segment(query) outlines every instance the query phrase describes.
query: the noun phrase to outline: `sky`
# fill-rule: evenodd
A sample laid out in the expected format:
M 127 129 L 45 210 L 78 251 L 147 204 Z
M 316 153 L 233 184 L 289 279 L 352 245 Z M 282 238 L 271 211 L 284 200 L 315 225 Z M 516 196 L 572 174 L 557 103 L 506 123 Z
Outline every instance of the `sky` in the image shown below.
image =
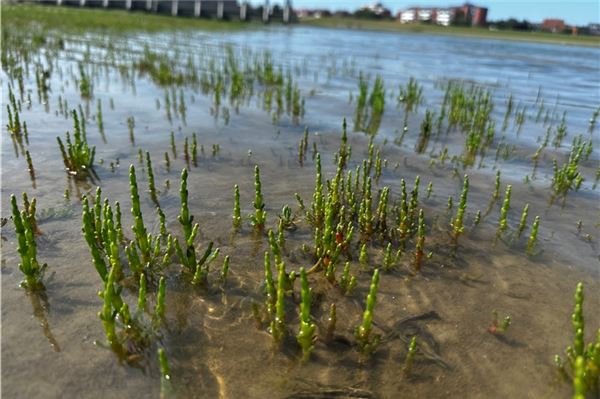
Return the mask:
M 513 17 L 519 19 L 526 19 L 532 22 L 540 22 L 546 18 L 564 19 L 567 24 L 583 25 L 600 22 L 600 0 L 525 0 L 521 1 L 513 0 L 470 0 L 471 3 L 488 8 L 488 20 L 507 19 Z M 292 0 L 293 8 L 327 8 L 331 10 L 355 10 L 363 5 L 372 3 L 372 0 Z M 382 0 L 383 5 L 392 10 L 394 14 L 398 11 L 413 6 L 450 6 L 463 4 L 466 0 Z M 285 0 L 270 0 L 270 5 L 283 4 Z M 249 0 L 253 4 L 263 4 L 264 0 Z

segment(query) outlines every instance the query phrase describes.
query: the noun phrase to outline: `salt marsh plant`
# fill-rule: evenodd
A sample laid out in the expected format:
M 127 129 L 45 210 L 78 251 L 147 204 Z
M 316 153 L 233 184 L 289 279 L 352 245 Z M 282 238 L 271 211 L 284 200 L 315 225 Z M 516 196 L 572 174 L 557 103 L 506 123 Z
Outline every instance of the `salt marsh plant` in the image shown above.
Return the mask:
M 171 397 L 174 391 L 171 381 L 171 374 L 169 365 L 167 357 L 164 348 L 159 348 L 157 352 L 158 354 L 160 371 L 161 375 L 161 391 L 160 395 L 161 399 Z
M 551 187 L 553 191 L 553 196 L 552 201 L 556 198 L 561 197 L 565 199 L 567 194 L 571 190 L 577 191 L 580 187 L 584 179 L 578 168 L 586 143 L 579 140 L 574 140 L 567 162 L 560 167 L 555 159 L 553 162 L 553 175 Z
M 148 178 L 148 183 L 150 196 L 154 203 L 158 205 L 158 201 L 157 192 L 155 185 L 154 175 L 152 167 L 152 163 L 151 158 L 149 152 L 146 152 L 146 166 Z
M 373 88 L 371 93 L 369 97 L 370 115 L 369 123 L 366 127 L 366 132 L 372 135 L 376 134 L 379 128 L 384 111 L 385 105 L 385 91 L 383 79 L 378 75 L 375 80 Z
M 378 334 L 372 334 L 372 328 L 373 314 L 376 302 L 376 298 L 379 281 L 379 270 L 375 269 L 372 278 L 369 291 L 366 302 L 366 308 L 363 314 L 362 323 L 355 329 L 355 337 L 361 351 L 364 355 L 368 355 L 375 351 L 380 342 L 381 336 Z
M 198 223 L 193 224 L 193 217 L 190 213 L 188 205 L 188 199 L 187 180 L 188 174 L 187 169 L 183 169 L 181 175 L 180 198 L 181 204 L 180 213 L 178 219 L 183 228 L 185 251 L 184 251 L 176 238 L 174 241 L 174 247 L 180 262 L 185 266 L 185 270 L 189 272 L 192 276 L 192 285 L 198 285 L 205 284 L 207 281 L 210 263 L 217 257 L 220 251 L 218 248 L 213 251 L 213 242 L 209 243 L 207 248 L 202 256 L 198 259 L 195 248 L 194 241 L 200 228 Z
M 274 282 L 272 273 L 271 264 L 271 259 L 267 250 L 264 254 L 264 268 L 265 304 L 265 309 L 269 319 L 273 319 L 275 316 L 275 309 L 277 298 L 277 289 Z
M 147 232 L 144 222 L 139 198 L 137 181 L 135 169 L 134 165 L 130 165 L 129 174 L 131 199 L 132 205 L 131 212 L 134 219 L 134 224 L 132 228 L 135 235 L 135 241 L 142 257 L 142 263 L 146 263 L 150 261 L 153 254 L 152 237 Z
M 517 238 L 520 238 L 523 232 L 526 227 L 528 215 L 529 208 L 529 204 L 527 202 L 524 207 L 521 216 L 517 232 Z
M 265 205 L 263 199 L 262 191 L 261 187 L 260 172 L 258 165 L 255 165 L 255 181 L 254 185 L 255 189 L 255 196 L 253 204 L 255 211 L 254 215 L 250 215 L 251 224 L 258 229 L 263 229 L 266 221 L 266 216 Z
M 529 254 L 533 254 L 533 252 L 537 244 L 537 239 L 540 220 L 540 216 L 536 216 L 534 220 L 528 241 L 527 246 L 527 253 Z
M 224 259 L 221 269 L 220 279 L 222 284 L 225 284 L 226 282 L 229 271 L 230 257 L 228 254 Z
M 418 337 L 414 336 L 413 336 L 409 344 L 406 360 L 402 370 L 404 375 L 405 376 L 409 376 L 413 368 L 414 358 L 418 349 L 416 338 Z
M 93 165 L 95 154 L 95 147 L 89 147 L 86 136 L 82 134 L 81 127 L 77 113 L 74 109 L 72 112 L 73 122 L 73 142 L 68 131 L 65 138 L 66 146 L 64 145 L 62 140 L 57 136 L 57 140 L 62 156 L 65 167 L 69 173 L 74 175 L 80 178 L 84 178 L 93 173 Z
M 133 116 L 131 116 L 127 118 L 127 124 L 128 126 L 130 143 L 133 145 L 135 144 L 134 127 L 135 129 L 135 120 Z
M 419 138 L 415 149 L 417 153 L 423 153 L 426 149 L 432 132 L 434 112 L 429 110 L 426 110 L 425 116 L 422 122 L 420 127 Z
M 278 271 L 278 277 L 274 313 L 270 325 L 270 331 L 276 343 L 280 343 L 287 334 L 287 329 L 285 319 L 285 293 L 287 286 L 286 281 L 288 277 L 286 273 L 284 262 L 277 265 Z
M 383 79 L 378 75 L 375 80 L 370 95 L 369 92 L 369 81 L 361 74 L 359 77 L 359 93 L 356 104 L 354 127 L 355 131 L 363 130 L 367 133 L 373 135 L 377 133 L 382 119 L 385 107 L 385 91 Z
M 465 212 L 467 205 L 467 199 L 469 188 L 469 182 L 468 175 L 464 175 L 463 187 L 460 198 L 456 216 L 451 222 L 451 226 L 453 230 L 453 238 L 455 243 L 457 242 L 458 238 L 464 231 L 464 226 L 463 221 Z
M 507 228 L 508 224 L 507 223 L 507 218 L 508 212 L 510 208 L 511 197 L 512 187 L 511 185 L 507 185 L 503 202 L 500 213 L 498 232 L 498 234 L 503 233 Z
M 127 303 L 122 297 L 123 286 L 119 282 L 118 274 L 119 270 L 113 267 L 108 274 L 103 290 L 98 293 L 103 301 L 103 306 L 98 315 L 102 322 L 108 346 L 118 355 L 119 359 L 131 364 L 136 364 L 145 350 L 159 337 L 158 323 L 150 324 L 145 320 L 145 314 L 143 308 L 138 308 L 136 312 L 131 312 Z M 159 287 L 156 310 L 153 320 L 160 320 L 162 316 L 159 312 L 164 312 L 164 278 Z M 137 303 L 145 306 L 145 301 L 139 299 L 145 294 L 145 285 L 140 285 Z
M 343 272 L 341 277 L 339 281 L 339 286 L 343 294 L 349 294 L 353 291 L 357 284 L 356 276 L 350 274 L 350 262 L 346 262 L 344 266 Z
M 332 340 L 334 336 L 336 326 L 337 322 L 337 314 L 336 305 L 335 303 L 331 303 L 329 310 L 329 314 L 327 320 L 327 324 L 326 335 L 325 340 L 328 342 Z
M 45 289 L 42 280 L 47 264 L 40 265 L 37 259 L 37 246 L 35 240 L 36 227 L 35 220 L 36 198 L 32 199 L 30 204 L 25 203 L 23 210 L 19 211 L 15 194 L 11 194 L 11 202 L 13 222 L 15 226 L 15 231 L 18 243 L 18 250 L 21 260 L 19 264 L 19 268 L 26 278 L 21 282 L 21 286 L 32 291 L 39 291 Z
M 425 240 L 425 230 L 424 211 L 421 209 L 419 212 L 418 222 L 417 237 L 417 241 L 415 246 L 414 259 L 413 267 L 416 272 L 420 271 L 422 266 L 423 260 L 425 254 L 424 250 Z
M 598 329 L 595 342 L 593 341 L 586 346 L 584 340 L 585 325 L 583 312 L 584 292 L 584 286 L 581 282 L 576 286 L 575 297 L 575 304 L 574 311 L 571 317 L 574 335 L 573 345 L 567 347 L 565 352 L 566 356 L 566 362 L 558 355 L 555 356 L 555 363 L 562 376 L 567 380 L 572 382 L 574 389 L 574 394 L 573 398 L 584 399 L 587 394 L 598 394 L 599 388 L 600 366 L 600 329 Z
M 241 227 L 242 218 L 241 217 L 240 201 L 239 186 L 236 184 L 234 187 L 234 198 L 233 221 L 233 225 L 234 229 L 237 229 Z
M 296 337 L 298 342 L 302 349 L 303 357 L 304 361 L 308 360 L 314 347 L 314 342 L 316 338 L 316 324 L 312 321 L 310 312 L 311 300 L 311 290 L 309 286 L 305 268 L 300 268 L 301 286 L 300 323 L 300 329 Z
M 407 113 L 411 112 L 419 106 L 423 101 L 423 86 L 418 83 L 415 78 L 411 77 L 406 85 L 400 85 L 399 89 L 399 93 L 397 97 L 398 104 L 402 105 Z
M 499 335 L 503 334 L 507 331 L 510 326 L 512 322 L 511 317 L 507 315 L 500 323 L 498 316 L 498 312 L 494 309 L 492 312 L 492 322 L 488 328 L 488 332 L 495 335 Z
M 79 63 L 79 70 L 80 74 L 79 83 L 79 88 L 80 94 L 82 98 L 87 99 L 92 96 L 92 86 L 89 75 L 86 72 L 82 63 Z

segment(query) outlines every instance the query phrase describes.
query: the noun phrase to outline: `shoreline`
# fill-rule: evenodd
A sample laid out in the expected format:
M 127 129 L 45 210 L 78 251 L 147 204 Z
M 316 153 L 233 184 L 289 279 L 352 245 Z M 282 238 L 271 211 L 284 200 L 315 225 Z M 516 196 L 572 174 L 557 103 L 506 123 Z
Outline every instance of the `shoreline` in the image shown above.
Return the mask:
M 586 47 L 591 48 L 600 48 L 600 37 L 592 36 L 574 36 L 541 32 L 493 31 L 483 28 L 457 27 L 444 27 L 432 25 L 416 24 L 401 24 L 395 21 L 376 21 L 351 18 L 328 17 L 318 19 L 312 18 L 302 19 L 298 25 L 310 26 L 333 29 L 343 29 L 413 34 L 429 34 L 433 35 L 467 37 L 477 39 L 483 39 L 502 40 L 537 43 Z

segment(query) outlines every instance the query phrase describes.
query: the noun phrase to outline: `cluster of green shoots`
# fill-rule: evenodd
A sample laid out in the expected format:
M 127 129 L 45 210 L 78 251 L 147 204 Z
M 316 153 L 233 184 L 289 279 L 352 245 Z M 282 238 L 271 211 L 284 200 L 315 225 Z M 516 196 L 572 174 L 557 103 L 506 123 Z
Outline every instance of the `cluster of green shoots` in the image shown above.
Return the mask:
M 209 243 L 202 256 L 197 256 L 194 242 L 199 229 L 199 223 L 193 223 L 193 217 L 190 213 L 188 205 L 188 195 L 187 184 L 188 172 L 184 168 L 181 175 L 181 184 L 180 193 L 181 207 L 178 219 L 183 228 L 185 251 L 182 248 L 177 239 L 174 239 L 174 247 L 180 261 L 184 268 L 192 277 L 192 285 L 204 285 L 207 281 L 209 270 L 209 266 L 216 258 L 221 250 L 217 249 L 213 250 L 213 242 Z
M 298 159 L 300 166 L 303 166 L 306 159 L 308 147 L 308 129 L 306 128 L 304 132 L 304 136 L 303 137 L 300 141 L 298 147 Z
M 212 251 L 212 242 L 199 260 L 196 254 L 194 241 L 199 228 L 198 224 L 192 225 L 193 219 L 188 209 L 187 170 L 182 170 L 181 185 L 181 210 L 178 218 L 183 228 L 185 251 L 181 248 L 178 240 L 167 233 L 164 212 L 157 206 L 161 229 L 158 235 L 154 236 L 147 231 L 142 214 L 135 168 L 130 166 L 131 213 L 134 221 L 132 228 L 135 237 L 130 241 L 126 239 L 121 222 L 121 210 L 118 201 L 112 207 L 107 199 L 102 201 L 100 188 L 97 189 L 92 207 L 87 197 L 83 197 L 83 234 L 88 244 L 94 265 L 105 286 L 100 294 L 104 302 L 103 309 L 100 313 L 108 343 L 113 350 L 127 361 L 132 361 L 159 336 L 158 329 L 165 314 L 166 280 L 162 272 L 174 261 L 177 254 L 178 263 L 182 265 L 184 273 L 190 274 L 193 285 L 203 284 L 207 281 L 208 265 L 219 255 L 219 249 Z M 136 313 L 132 313 L 126 300 L 122 295 L 124 281 L 139 281 L 138 305 Z M 148 285 L 157 285 L 156 304 L 149 320 L 145 317 Z M 226 281 L 229 266 L 229 257 L 226 257 L 221 272 L 221 280 Z M 121 260 L 124 253 L 127 263 Z
M 301 284 L 300 329 L 297 335 L 297 340 L 302 349 L 303 357 L 304 360 L 308 360 L 314 347 L 314 342 L 316 338 L 316 324 L 311 319 L 310 309 L 311 303 L 311 290 L 309 286 L 305 268 L 300 269 Z
M 363 130 L 367 133 L 372 135 L 376 134 L 379 129 L 385 108 L 385 89 L 383 80 L 381 76 L 377 76 L 374 82 L 372 90 L 369 95 L 369 81 L 361 74 L 359 78 L 359 94 L 357 100 L 355 113 L 354 128 L 355 131 Z
M 59 136 L 57 140 L 66 170 L 71 174 L 79 178 L 85 178 L 89 176 L 93 173 L 93 166 L 95 154 L 95 147 L 89 147 L 85 132 L 82 128 L 76 111 L 72 110 L 73 124 L 73 141 L 68 131 L 65 138 L 66 146 Z
M 37 247 L 35 237 L 39 232 L 35 218 L 36 210 L 36 200 L 34 197 L 30 202 L 25 192 L 23 195 L 23 209 L 19 210 L 15 194 L 11 195 L 11 204 L 13 221 L 15 226 L 15 231 L 18 243 L 18 251 L 21 260 L 19 268 L 26 278 L 20 284 L 25 288 L 31 291 L 36 291 L 43 290 L 44 286 L 42 280 L 47 264 L 41 265 L 37 259 Z
M 464 231 L 464 217 L 467 205 L 467 200 L 469 188 L 469 182 L 468 175 L 464 175 L 463 187 L 460 198 L 456 216 L 451 222 L 451 226 L 453 230 L 453 238 L 455 243 L 457 242 L 459 237 Z
M 446 116 L 449 129 L 458 128 L 466 133 L 465 140 L 465 153 L 462 160 L 465 165 L 469 166 L 473 164 L 477 155 L 481 155 L 482 159 L 494 140 L 495 134 L 495 123 L 492 117 L 492 113 L 494 106 L 491 92 L 480 86 L 474 84 L 467 87 L 461 82 L 450 81 L 446 86 L 444 98 L 440 112 L 439 126 L 441 126 L 442 117 Z
M 90 77 L 86 72 L 82 63 L 79 63 L 79 71 L 80 75 L 79 80 L 79 89 L 81 97 L 85 99 L 89 99 L 92 95 L 93 86 L 91 82 Z
M 414 359 L 417 352 L 418 348 L 416 337 L 417 336 L 413 336 L 409 344 L 408 351 L 404 366 L 402 370 L 404 375 L 405 376 L 409 376 L 412 370 L 414 362 Z
M 499 223 L 497 231 L 497 237 L 501 237 L 506 232 L 509 227 L 508 222 L 508 215 L 511 205 L 512 185 L 507 185 L 502 205 L 500 210 Z M 537 244 L 540 220 L 540 216 L 535 216 L 533 223 L 532 223 L 526 247 L 526 253 L 533 256 Z M 525 204 L 522 211 L 518 226 L 515 233 L 515 238 L 519 239 L 527 227 L 527 222 L 529 214 L 529 204 Z M 493 195 L 491 204 L 493 204 L 498 196 L 499 188 L 499 173 L 496 180 L 496 190 Z
M 254 215 L 250 215 L 250 220 L 252 225 L 257 229 L 263 229 L 266 221 L 266 215 L 265 204 L 263 199 L 260 176 L 260 170 L 257 164 L 255 167 L 255 198 L 253 204 L 255 211 Z
M 511 324 L 511 317 L 507 315 L 500 323 L 498 316 L 498 312 L 495 310 L 493 310 L 492 313 L 493 318 L 491 323 L 488 328 L 488 332 L 495 335 L 502 335 L 507 331 Z
M 415 78 L 411 77 L 406 85 L 400 85 L 397 100 L 399 104 L 403 105 L 406 113 L 412 112 L 415 108 L 416 110 L 423 101 L 423 86 L 418 83 Z
M 419 138 L 416 145 L 415 150 L 418 153 L 423 153 L 426 149 L 430 139 L 432 133 L 434 112 L 430 111 L 431 110 L 426 110 L 425 116 L 422 122 L 420 127 Z
M 582 283 L 578 283 L 575 293 L 575 307 L 572 316 L 572 322 L 574 334 L 574 338 L 573 345 L 566 348 L 566 362 L 558 355 L 555 356 L 555 363 L 560 373 L 566 381 L 571 381 L 574 390 L 573 399 L 584 399 L 598 394 L 600 371 L 600 328 L 597 332 L 596 340 L 591 342 L 586 346 L 584 340 L 584 333 L 585 325 L 583 312 L 584 292 L 584 287 Z
M 416 178 L 412 191 L 408 193 L 403 179 L 402 184 L 403 195 L 398 202 L 390 205 L 390 187 L 383 187 L 376 198 L 372 190 L 373 179 L 381 170 L 380 152 L 370 141 L 368 158 L 354 170 L 346 170 L 352 152 L 343 133 L 339 150 L 335 155 L 337 170 L 330 180 L 324 181 L 321 165 L 321 154 L 315 153 L 315 186 L 311 203 L 306 205 L 300 195 L 295 194 L 300 210 L 313 232 L 313 246 L 303 245 L 305 253 L 313 259 L 314 265 L 309 269 L 301 268 L 299 274 L 301 282 L 300 293 L 301 298 L 299 331 L 296 337 L 305 360 L 310 356 L 316 337 L 316 327 L 311 318 L 310 311 L 311 294 L 307 276 L 317 273 L 344 295 L 351 294 L 358 281 L 351 271 L 351 261 L 354 248 L 360 247 L 359 259 L 361 264 L 367 265 L 369 244 L 383 239 L 386 243 L 381 266 L 385 271 L 392 271 L 401 260 L 406 245 L 414 239 L 414 257 L 410 261 L 413 270 L 419 272 L 426 258 L 425 251 L 426 224 L 424 211 L 419 206 L 419 194 L 420 178 Z M 286 299 L 294 290 L 293 286 L 297 273 L 286 270 L 284 256 L 287 252 L 285 248 L 285 230 L 294 230 L 298 221 L 287 205 L 282 208 L 276 230 L 268 230 L 268 239 L 270 251 L 265 253 L 265 306 L 254 305 L 253 310 L 259 326 L 267 326 L 276 343 L 281 344 L 288 333 L 289 316 L 286 311 Z M 372 333 L 372 321 L 380 272 L 378 268 L 374 275 L 362 324 L 356 330 L 356 338 L 361 352 L 367 356 L 378 347 L 379 337 Z M 332 306 L 325 336 L 326 341 L 331 339 L 336 321 L 335 306 Z M 234 222 L 240 218 L 238 193 L 234 189 Z M 262 210 L 262 194 L 258 188 L 255 193 L 255 210 Z M 260 187 L 260 181 L 255 174 L 255 188 Z M 272 271 L 272 258 L 276 267 Z M 341 261 L 344 267 L 338 267 Z M 253 220 L 258 219 L 254 213 Z
M 28 143 L 28 133 L 26 121 L 21 122 L 20 116 L 21 104 L 16 98 L 12 90 L 12 86 L 9 86 L 9 100 L 6 106 L 7 112 L 7 123 L 6 127 L 12 138 L 14 143 L 18 144 L 21 148 L 23 145 L 23 139 Z
M 558 197 L 565 199 L 567 194 L 571 190 L 577 191 L 580 187 L 584 179 L 578 168 L 586 144 L 587 143 L 575 140 L 571 149 L 567 162 L 560 167 L 555 159 L 553 162 L 553 175 L 551 188 L 552 188 L 554 195 L 553 199 Z
M 372 324 L 379 280 L 379 270 L 376 268 L 373 274 L 369 291 L 366 302 L 366 308 L 363 314 L 362 323 L 355 329 L 355 336 L 359 346 L 364 355 L 368 355 L 376 350 L 381 340 L 381 336 L 377 334 L 372 334 L 373 325 Z
M 177 54 L 171 55 L 152 51 L 149 47 L 145 48 L 142 57 L 134 62 L 134 67 L 141 73 L 148 76 L 159 85 L 174 88 L 171 96 L 165 90 L 165 108 L 169 121 L 172 116 L 171 109 L 185 120 L 185 104 L 181 90 L 178 101 L 174 90 L 175 86 L 188 85 L 199 86 L 203 93 L 213 96 L 212 114 L 217 118 L 222 107 L 225 124 L 228 120 L 229 109 L 221 105 L 227 100 L 233 108 L 237 109 L 256 93 L 257 88 L 262 89 L 263 104 L 266 111 L 271 113 L 274 102 L 276 109 L 272 111 L 274 121 L 278 120 L 284 112 L 290 115 L 296 122 L 304 113 L 304 99 L 301 94 L 298 83 L 294 81 L 291 71 L 284 73 L 283 69 L 274 65 L 272 55 L 268 52 L 243 57 L 239 57 L 232 47 L 228 46 L 219 62 L 215 62 L 215 57 L 203 57 L 208 61 L 198 64 L 192 59 L 179 59 Z
M 102 201 L 100 188 L 98 188 L 94 201 L 94 206 L 90 207 L 87 196 L 83 198 L 83 233 L 90 250 L 94 265 L 104 285 L 99 295 L 103 300 L 104 304 L 99 316 L 103 324 L 108 344 L 123 361 L 134 362 L 141 352 L 151 344 L 158 334 L 154 327 L 158 325 L 164 314 L 164 304 L 166 284 L 164 277 L 160 277 L 157 293 L 156 302 L 151 324 L 145 317 L 147 298 L 147 281 L 153 282 L 157 276 L 156 269 L 149 267 L 161 251 L 160 240 L 156 240 L 155 250 L 148 251 L 146 247 L 153 240 L 150 234 L 141 239 L 139 234 L 141 228 L 145 234 L 139 208 L 136 183 L 132 190 L 132 212 L 135 222 L 136 239 L 128 245 L 123 246 L 125 241 L 122 228 L 120 206 L 118 202 L 114 204 L 114 212 L 107 199 Z M 139 284 L 137 310 L 133 315 L 122 294 L 124 281 L 128 280 L 127 271 Z M 121 252 L 126 253 L 128 261 L 127 270 L 121 260 Z M 132 166 L 132 178 L 135 183 L 135 174 Z

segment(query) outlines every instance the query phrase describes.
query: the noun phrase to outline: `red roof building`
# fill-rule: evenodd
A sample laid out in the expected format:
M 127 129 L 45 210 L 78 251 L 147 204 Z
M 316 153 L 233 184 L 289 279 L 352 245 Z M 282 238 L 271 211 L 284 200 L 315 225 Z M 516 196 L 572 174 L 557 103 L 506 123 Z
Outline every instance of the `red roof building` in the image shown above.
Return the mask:
M 541 30 L 554 33 L 561 32 L 567 28 L 566 23 L 565 25 L 564 20 L 556 19 L 546 19 L 542 22 L 541 29 Z

